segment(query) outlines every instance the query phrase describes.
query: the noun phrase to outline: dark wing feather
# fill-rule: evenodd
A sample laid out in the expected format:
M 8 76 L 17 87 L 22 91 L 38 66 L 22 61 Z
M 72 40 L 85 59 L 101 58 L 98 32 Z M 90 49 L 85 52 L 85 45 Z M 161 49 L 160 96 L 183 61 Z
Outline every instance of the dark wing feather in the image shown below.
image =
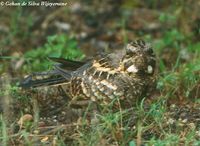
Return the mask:
M 34 73 L 25 78 L 20 84 L 19 86 L 23 88 L 29 88 L 33 87 L 33 88 L 42 86 L 46 86 L 60 84 L 68 81 L 70 77 L 70 74 L 68 79 L 63 77 L 64 76 L 61 76 L 59 72 L 56 70 L 52 70 L 47 72 Z
M 21 87 L 24 88 L 33 88 L 43 86 L 58 85 L 69 82 L 72 76 L 73 75 L 77 74 L 75 73 L 78 69 L 81 70 L 82 66 L 84 66 L 85 63 L 83 62 L 60 58 L 54 58 L 52 57 L 48 59 L 58 63 L 54 65 L 54 69 L 50 71 L 46 72 L 36 73 L 34 73 L 23 80 L 20 84 Z
M 59 67 L 64 69 L 67 70 L 73 71 L 85 64 L 85 62 L 79 61 L 75 61 L 68 59 L 61 58 L 49 57 L 48 59 L 50 60 L 58 63 L 57 66 L 59 66 Z
M 67 82 L 67 80 L 65 78 L 61 77 L 52 77 L 41 79 L 34 79 L 32 75 L 29 76 L 23 80 L 20 84 L 20 87 L 25 88 L 32 88 L 44 86 L 56 85 L 61 84 Z

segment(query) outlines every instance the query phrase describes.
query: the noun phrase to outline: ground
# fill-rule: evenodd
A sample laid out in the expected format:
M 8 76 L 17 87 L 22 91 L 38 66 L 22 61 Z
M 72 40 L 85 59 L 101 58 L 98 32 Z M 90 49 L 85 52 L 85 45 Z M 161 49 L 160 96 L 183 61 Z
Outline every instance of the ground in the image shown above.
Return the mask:
M 1 114 L 0 118 L 0 145 L 117 145 L 127 145 L 131 146 L 138 145 L 200 145 L 200 63 L 200 42 L 199 44 L 200 33 L 199 2 L 190 0 L 188 1 L 159 1 L 155 0 L 149 1 L 130 1 L 128 0 L 115 2 L 114 0 L 110 0 L 105 2 L 85 0 L 87 1 L 67 1 L 68 5 L 61 7 L 47 7 L 43 6 L 33 7 L 18 7 L 0 6 L 0 81 L 0 110 Z M 73 109 L 68 106 L 68 98 L 63 98 L 63 96 L 55 96 L 57 92 L 50 92 L 52 88 L 46 88 L 30 90 L 22 90 L 18 85 L 21 80 L 27 75 L 33 72 L 48 70 L 52 64 L 46 57 L 60 57 L 78 60 L 86 60 L 91 57 L 97 52 L 114 52 L 123 48 L 124 45 L 137 38 L 141 38 L 152 44 L 157 57 L 157 83 L 156 87 L 149 96 L 140 101 L 132 108 L 115 112 L 108 109 L 95 113 L 88 108 L 84 109 Z

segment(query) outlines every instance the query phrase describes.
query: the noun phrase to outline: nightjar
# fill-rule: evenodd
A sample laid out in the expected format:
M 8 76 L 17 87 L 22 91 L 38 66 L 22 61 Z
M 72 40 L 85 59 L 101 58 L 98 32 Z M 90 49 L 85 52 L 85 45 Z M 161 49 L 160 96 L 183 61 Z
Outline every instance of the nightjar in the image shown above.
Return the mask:
M 54 65 L 54 69 L 48 72 L 39 73 L 33 74 L 24 79 L 21 84 L 21 87 L 26 88 L 33 88 L 43 86 L 61 86 L 65 93 L 70 97 L 71 101 L 86 100 L 92 101 L 101 104 L 106 105 L 116 100 L 117 105 L 121 104 L 126 107 L 131 106 L 136 103 L 137 100 L 147 95 L 149 90 L 153 86 L 155 78 L 156 58 L 152 48 L 150 44 L 146 43 L 142 40 L 137 40 L 128 44 L 119 55 L 114 53 L 108 54 L 99 54 L 92 59 L 85 62 L 74 61 L 65 59 L 57 58 L 50 58 L 54 61 L 58 63 Z

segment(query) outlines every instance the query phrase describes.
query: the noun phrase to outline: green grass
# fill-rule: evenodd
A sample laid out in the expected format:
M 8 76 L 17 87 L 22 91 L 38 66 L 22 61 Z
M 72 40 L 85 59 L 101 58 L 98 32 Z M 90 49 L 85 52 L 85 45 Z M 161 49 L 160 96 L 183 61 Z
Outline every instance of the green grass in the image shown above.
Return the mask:
M 1 135 L 0 133 L 1 137 L 0 138 L 1 140 L 3 145 L 6 146 L 7 144 L 7 142 L 9 139 L 7 131 L 7 127 L 5 121 L 6 120 L 4 120 L 2 115 L 0 115 L 0 128 L 1 126 L 0 131 Z
M 26 66 L 25 64 L 23 69 L 27 71 L 39 71 L 48 69 L 53 63 L 52 62 L 48 60 L 48 57 L 58 57 L 69 59 L 74 59 L 79 60 L 83 58 L 84 56 L 80 50 L 81 49 L 78 49 L 77 43 L 75 39 L 67 36 L 63 34 L 64 35 L 59 35 L 51 36 L 47 37 L 47 42 L 44 44 L 45 45 L 40 47 L 26 52 L 24 55 L 27 64 Z

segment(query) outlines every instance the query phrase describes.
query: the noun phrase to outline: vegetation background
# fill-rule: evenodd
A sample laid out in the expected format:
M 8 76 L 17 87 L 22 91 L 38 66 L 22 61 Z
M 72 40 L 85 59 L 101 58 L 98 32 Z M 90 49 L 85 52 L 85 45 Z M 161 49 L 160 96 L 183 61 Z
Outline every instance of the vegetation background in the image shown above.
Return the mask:
M 196 0 L 126 0 L 109 0 L 105 1 L 99 0 L 78 0 L 74 1 L 70 0 L 56 2 L 67 2 L 67 6 L 57 7 L 35 6 L 0 6 L 0 99 L 0 145 L 63 145 L 67 144 L 72 145 L 127 145 L 131 146 L 144 144 L 145 145 L 200 145 L 200 53 L 200 1 Z M 141 38 L 151 43 L 157 56 L 158 62 L 158 78 L 156 90 L 148 102 L 151 103 L 149 108 L 146 108 L 144 102 L 139 104 L 131 115 L 125 111 L 122 113 L 110 113 L 99 115 L 100 123 L 97 125 L 90 125 L 84 124 L 74 131 L 67 134 L 64 132 L 67 126 L 61 127 L 62 123 L 57 122 L 49 124 L 53 127 L 45 125 L 41 126 L 36 124 L 38 121 L 37 116 L 48 115 L 50 111 L 56 110 L 57 106 L 50 109 L 35 111 L 30 110 L 36 106 L 32 96 L 23 95 L 17 85 L 24 76 L 33 72 L 48 70 L 52 64 L 46 57 L 59 57 L 80 60 L 91 57 L 97 52 L 105 51 L 109 53 L 121 48 L 128 42 L 137 38 Z M 24 114 L 28 122 L 23 127 L 24 123 L 19 124 L 20 118 L 24 118 Z M 30 2 L 27 0 L 17 0 L 14 2 Z M 122 118 L 129 123 L 121 124 Z

